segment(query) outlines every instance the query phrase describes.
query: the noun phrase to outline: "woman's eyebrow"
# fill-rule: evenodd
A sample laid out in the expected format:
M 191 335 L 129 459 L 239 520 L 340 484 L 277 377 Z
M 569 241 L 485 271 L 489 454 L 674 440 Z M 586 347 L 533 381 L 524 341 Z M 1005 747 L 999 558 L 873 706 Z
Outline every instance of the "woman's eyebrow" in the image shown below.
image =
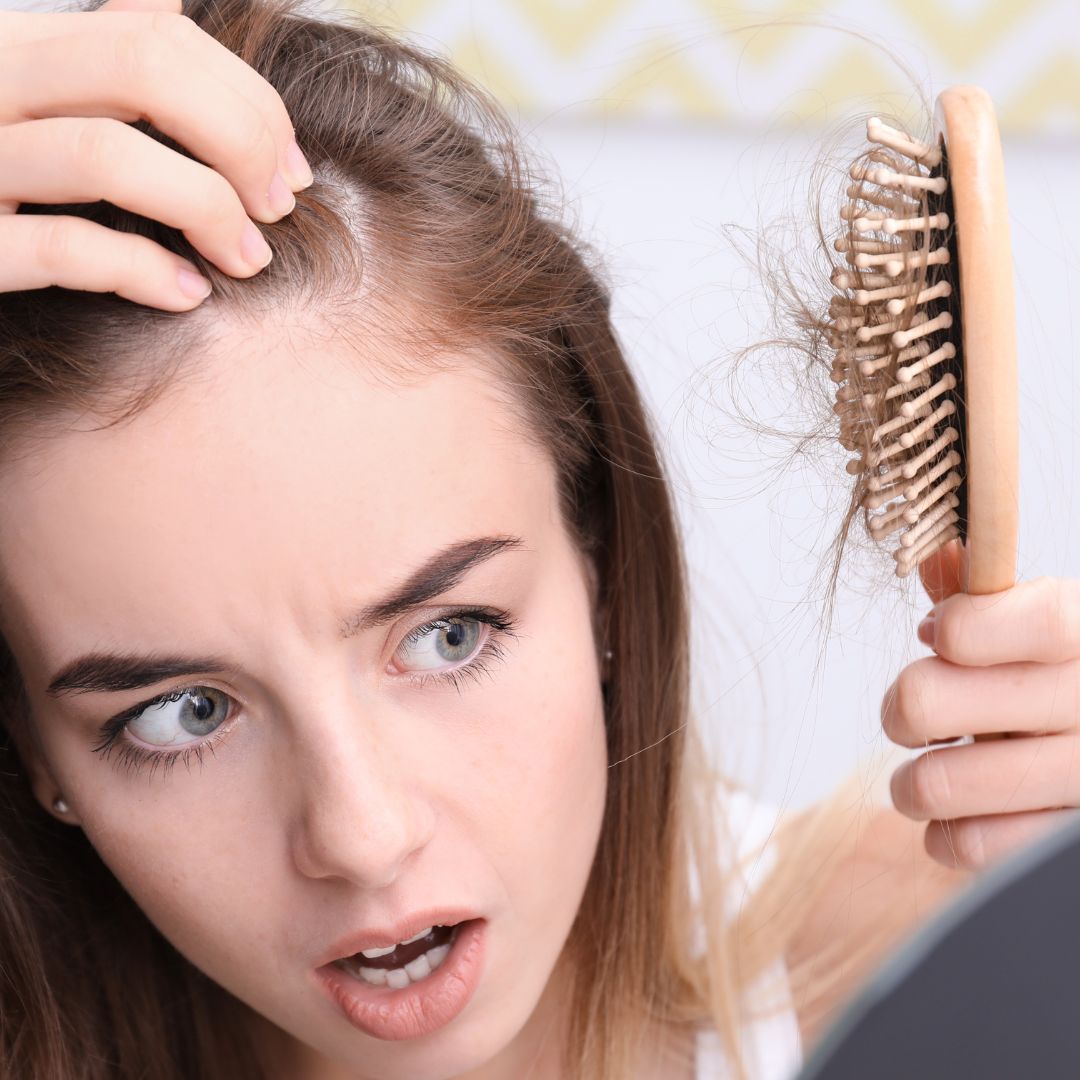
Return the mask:
M 50 681 L 46 693 L 52 696 L 73 693 L 121 692 L 153 685 L 172 678 L 197 672 L 229 670 L 230 666 L 220 658 L 155 655 L 140 655 L 124 653 L 95 653 L 83 655 L 67 665 Z
M 503 551 L 522 547 L 522 541 L 515 536 L 477 538 L 458 542 L 438 551 L 416 570 L 388 597 L 370 604 L 341 622 L 341 633 L 344 638 L 389 621 L 453 588 L 472 569 Z M 188 674 L 231 670 L 233 666 L 219 657 L 203 656 L 138 655 L 129 653 L 91 653 L 79 657 L 64 667 L 50 681 L 46 691 L 51 697 L 71 693 L 123 692 L 145 687 Z
M 483 562 L 504 551 L 522 547 L 522 539 L 510 536 L 471 539 L 453 544 L 439 551 L 409 576 L 397 590 L 388 597 L 365 607 L 359 612 L 342 621 L 341 632 L 343 637 L 348 637 L 371 627 L 386 623 L 450 590 L 470 571 Z

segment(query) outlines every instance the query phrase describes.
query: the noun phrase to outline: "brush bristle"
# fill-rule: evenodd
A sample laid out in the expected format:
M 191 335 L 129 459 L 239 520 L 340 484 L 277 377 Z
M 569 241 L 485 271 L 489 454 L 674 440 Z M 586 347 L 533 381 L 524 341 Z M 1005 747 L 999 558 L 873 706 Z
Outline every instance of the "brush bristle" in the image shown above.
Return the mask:
M 836 352 L 832 368 L 841 446 L 858 455 L 848 462 L 847 471 L 857 477 L 857 499 L 866 512 L 870 535 L 879 540 L 896 534 L 896 573 L 903 577 L 950 540 L 963 535 L 961 343 L 957 301 L 948 274 L 956 254 L 951 250 L 952 228 L 944 148 L 924 144 L 874 118 L 867 123 L 867 136 L 873 147 L 851 168 L 846 204 L 840 214 L 847 227 L 834 246 L 846 261 L 833 269 L 832 280 L 839 291 L 830 304 L 829 343 Z

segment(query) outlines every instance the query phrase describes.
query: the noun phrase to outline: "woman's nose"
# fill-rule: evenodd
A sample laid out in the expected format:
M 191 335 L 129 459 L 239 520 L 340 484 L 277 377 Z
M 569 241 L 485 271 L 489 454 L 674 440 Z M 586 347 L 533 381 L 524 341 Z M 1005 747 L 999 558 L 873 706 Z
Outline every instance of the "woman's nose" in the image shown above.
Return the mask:
M 354 702 L 350 714 L 319 723 L 319 737 L 305 739 L 293 752 L 286 766 L 297 797 L 293 807 L 290 844 L 298 872 L 310 878 L 341 878 L 365 888 L 378 889 L 392 885 L 410 859 L 430 841 L 435 817 L 423 787 L 422 754 L 412 761 L 407 751 L 409 740 L 401 738 L 401 727 L 385 717 L 356 718 Z M 396 737 L 380 735 L 380 731 L 396 732 Z

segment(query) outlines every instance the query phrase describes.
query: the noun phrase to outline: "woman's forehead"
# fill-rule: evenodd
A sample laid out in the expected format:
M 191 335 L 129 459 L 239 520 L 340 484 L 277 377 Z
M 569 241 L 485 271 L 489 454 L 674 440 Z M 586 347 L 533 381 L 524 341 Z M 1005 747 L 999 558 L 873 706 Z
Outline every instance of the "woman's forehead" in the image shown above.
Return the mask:
M 470 535 L 518 535 L 546 527 L 556 501 L 553 469 L 531 439 L 522 437 L 520 417 L 501 397 L 488 371 L 463 360 L 405 383 L 366 377 L 360 365 L 297 350 L 280 340 L 215 351 L 202 378 L 183 379 L 130 421 L 109 428 L 72 431 L 49 440 L 35 458 L 0 469 L 0 563 L 7 610 L 59 628 L 67 622 L 154 620 L 201 595 L 216 605 L 243 598 L 268 583 L 317 588 L 360 574 L 393 578 L 409 569 L 407 562 Z

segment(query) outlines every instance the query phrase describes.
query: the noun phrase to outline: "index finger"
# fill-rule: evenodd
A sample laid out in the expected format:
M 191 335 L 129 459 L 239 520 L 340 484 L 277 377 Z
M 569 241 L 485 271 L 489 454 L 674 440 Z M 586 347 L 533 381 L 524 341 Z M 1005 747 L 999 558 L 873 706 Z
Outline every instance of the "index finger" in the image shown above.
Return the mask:
M 181 13 L 183 0 L 107 0 L 103 3 L 95 0 L 83 9 L 87 11 L 140 11 L 163 10 Z
M 194 49 L 199 62 L 210 75 L 226 85 L 259 113 L 270 132 L 276 149 L 278 171 L 295 190 L 305 187 L 311 183 L 311 173 L 295 145 L 293 124 L 278 91 L 251 66 L 180 12 L 178 0 L 162 0 L 161 7 L 152 0 L 119 0 L 119 9 L 111 3 L 97 10 L 52 14 L 27 13 L 7 26 L 4 45 L 26 45 L 46 39 L 75 34 L 86 37 L 102 33 L 104 20 L 109 20 L 111 34 L 149 29 L 153 33 L 185 50 Z M 145 114 L 129 103 L 116 102 L 108 114 L 129 123 L 141 119 Z M 87 115 L 69 107 L 63 115 Z
M 949 542 L 921 563 L 918 568 L 920 579 L 927 594 L 935 604 L 961 590 L 961 571 L 962 549 L 959 539 Z
M 934 607 L 933 648 L 943 658 L 958 664 L 981 666 L 1017 661 L 1056 663 L 1080 657 L 1080 580 L 1040 577 L 1014 586 L 1002 592 L 978 596 L 959 593 L 945 599 Z

